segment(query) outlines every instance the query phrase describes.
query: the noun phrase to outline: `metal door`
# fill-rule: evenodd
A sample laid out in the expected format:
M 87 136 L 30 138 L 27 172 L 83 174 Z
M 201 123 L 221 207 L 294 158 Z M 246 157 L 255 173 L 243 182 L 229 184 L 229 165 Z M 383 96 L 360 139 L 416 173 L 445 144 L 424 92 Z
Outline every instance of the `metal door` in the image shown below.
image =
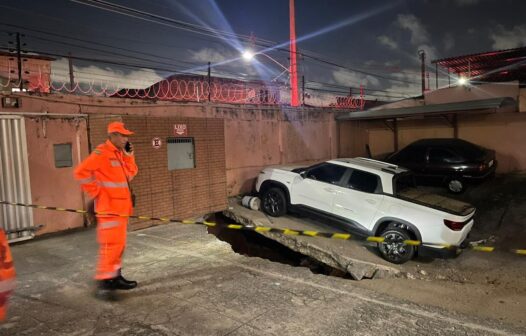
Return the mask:
M 31 203 L 32 199 L 31 196 L 29 174 L 25 125 L 24 118 L 16 116 L 0 116 L 0 200 L 5 201 L 23 203 Z M 31 230 L 33 227 L 33 214 L 31 208 L 7 205 L 0 205 L 0 225 L 8 234 L 9 241 L 15 241 L 33 238 L 34 234 Z

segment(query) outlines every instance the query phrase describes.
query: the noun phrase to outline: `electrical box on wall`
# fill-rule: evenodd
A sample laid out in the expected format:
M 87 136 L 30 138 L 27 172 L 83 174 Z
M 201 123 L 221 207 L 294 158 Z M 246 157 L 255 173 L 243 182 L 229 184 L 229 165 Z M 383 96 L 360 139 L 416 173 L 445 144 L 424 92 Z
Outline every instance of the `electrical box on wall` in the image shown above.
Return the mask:
M 53 145 L 54 147 L 54 153 L 55 167 L 58 168 L 72 167 L 73 166 L 72 157 L 72 148 L 71 143 L 68 143 L 64 144 L 57 144 Z
M 167 138 L 168 156 L 168 170 L 190 169 L 195 167 L 194 138 L 183 138 L 179 137 L 177 138 Z
M 2 107 L 5 108 L 18 108 L 21 106 L 21 102 L 19 97 L 2 97 Z

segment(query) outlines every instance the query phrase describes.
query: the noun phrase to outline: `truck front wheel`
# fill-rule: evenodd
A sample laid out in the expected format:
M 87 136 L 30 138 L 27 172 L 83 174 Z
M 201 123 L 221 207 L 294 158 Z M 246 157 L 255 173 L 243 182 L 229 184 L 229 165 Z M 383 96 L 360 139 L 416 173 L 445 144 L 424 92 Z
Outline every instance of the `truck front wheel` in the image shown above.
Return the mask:
M 273 217 L 278 217 L 284 215 L 287 211 L 287 199 L 284 193 L 280 188 L 276 187 L 272 187 L 263 192 L 262 198 L 262 208 L 264 212 Z
M 416 250 L 415 246 L 405 244 L 404 240 L 412 240 L 409 234 L 406 230 L 399 227 L 394 224 L 389 224 L 381 234 L 384 239 L 384 242 L 378 244 L 378 246 L 381 256 L 386 260 L 392 263 L 398 264 L 402 264 L 412 259 L 415 254 Z

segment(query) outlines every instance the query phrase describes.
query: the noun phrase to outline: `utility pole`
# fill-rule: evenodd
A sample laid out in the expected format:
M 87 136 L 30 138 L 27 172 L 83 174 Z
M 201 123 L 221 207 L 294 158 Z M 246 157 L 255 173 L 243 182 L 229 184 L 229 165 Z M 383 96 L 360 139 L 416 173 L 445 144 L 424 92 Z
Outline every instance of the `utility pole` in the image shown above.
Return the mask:
M 438 89 L 438 63 L 435 63 L 435 89 L 439 90 Z
M 211 62 L 208 62 L 208 72 L 207 76 L 208 82 L 208 100 L 210 103 L 211 99 L 211 89 L 212 91 L 211 84 Z
M 74 78 L 73 65 L 71 56 L 72 56 L 70 52 L 68 54 L 68 61 L 69 70 L 70 84 L 70 90 L 73 91 L 74 87 Z
M 422 95 L 424 95 L 426 89 L 426 85 L 425 80 L 426 82 L 425 65 L 425 51 L 423 50 L 419 50 L 418 52 L 421 59 L 421 81 L 422 91 Z
M 305 77 L 306 76 L 302 75 L 302 104 L 304 107 L 305 103 Z
M 297 67 L 296 30 L 295 32 L 295 9 L 294 0 L 289 0 L 289 6 L 290 28 L 290 75 L 291 97 L 291 106 L 295 107 L 299 106 L 298 88 Z
M 18 67 L 19 87 L 21 93 L 23 91 L 24 83 L 22 76 L 22 65 L 21 50 L 21 46 L 20 33 L 16 33 L 16 37 L 17 57 Z

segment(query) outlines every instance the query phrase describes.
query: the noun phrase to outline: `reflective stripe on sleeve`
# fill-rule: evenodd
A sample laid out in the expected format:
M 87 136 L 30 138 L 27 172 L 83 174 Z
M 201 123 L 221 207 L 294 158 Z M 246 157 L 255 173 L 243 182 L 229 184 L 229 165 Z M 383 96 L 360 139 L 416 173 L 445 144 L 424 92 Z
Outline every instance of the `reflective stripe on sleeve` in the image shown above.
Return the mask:
M 95 181 L 95 177 L 93 176 L 90 177 L 78 180 L 80 184 L 87 184 L 92 182 Z
M 102 229 L 106 229 L 116 227 L 120 225 L 121 224 L 117 221 L 111 221 L 107 222 L 104 222 L 100 223 L 101 230 Z
M 107 188 L 127 188 L 128 186 L 127 182 L 114 182 L 104 181 L 100 181 L 100 185 Z

